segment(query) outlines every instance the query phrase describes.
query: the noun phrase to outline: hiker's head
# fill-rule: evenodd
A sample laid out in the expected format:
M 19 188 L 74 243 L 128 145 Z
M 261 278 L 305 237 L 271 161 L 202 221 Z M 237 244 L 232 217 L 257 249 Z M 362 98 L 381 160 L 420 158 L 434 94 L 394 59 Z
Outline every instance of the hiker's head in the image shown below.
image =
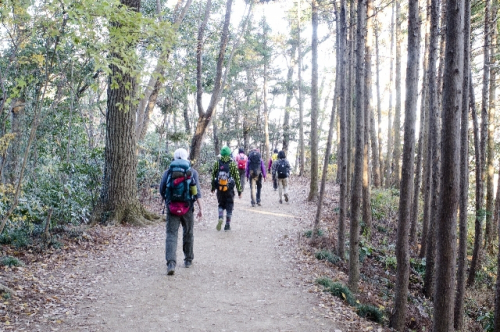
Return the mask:
M 224 146 L 221 150 L 220 153 L 222 157 L 226 156 L 230 156 L 231 155 L 231 151 L 229 147 L 228 146 Z
M 286 157 L 286 155 L 284 151 L 282 149 L 280 152 L 279 150 L 278 157 L 280 159 L 285 159 Z
M 257 150 L 257 146 L 255 145 L 251 145 L 250 148 L 251 151 L 256 150 Z
M 273 151 L 273 153 L 278 153 L 278 149 L 276 147 Z
M 243 148 L 239 148 L 239 153 L 244 153 L 244 149 Z
M 183 148 L 178 148 L 180 149 L 175 150 L 174 155 L 174 159 L 179 159 L 188 160 L 188 154 L 187 150 Z

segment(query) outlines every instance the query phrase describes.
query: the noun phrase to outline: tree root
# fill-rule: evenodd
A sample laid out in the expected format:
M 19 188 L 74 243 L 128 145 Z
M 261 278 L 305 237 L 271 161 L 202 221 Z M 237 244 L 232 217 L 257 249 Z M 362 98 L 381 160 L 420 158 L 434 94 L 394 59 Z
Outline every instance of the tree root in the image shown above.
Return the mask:
M 143 227 L 156 224 L 161 221 L 161 217 L 158 215 L 145 209 L 143 205 L 138 202 L 134 202 L 122 207 L 117 208 L 111 211 L 107 211 L 101 207 L 95 209 L 91 222 L 91 227 L 99 223 L 106 225 L 120 225 L 122 224 Z

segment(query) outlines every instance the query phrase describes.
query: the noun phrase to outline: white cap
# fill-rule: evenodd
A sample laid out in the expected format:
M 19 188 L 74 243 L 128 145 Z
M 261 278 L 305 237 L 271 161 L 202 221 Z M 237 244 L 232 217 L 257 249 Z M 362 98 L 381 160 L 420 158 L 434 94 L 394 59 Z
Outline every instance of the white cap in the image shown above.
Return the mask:
M 175 150 L 174 155 L 174 159 L 179 159 L 188 160 L 188 154 L 187 150 L 183 148 L 178 148 L 180 149 Z

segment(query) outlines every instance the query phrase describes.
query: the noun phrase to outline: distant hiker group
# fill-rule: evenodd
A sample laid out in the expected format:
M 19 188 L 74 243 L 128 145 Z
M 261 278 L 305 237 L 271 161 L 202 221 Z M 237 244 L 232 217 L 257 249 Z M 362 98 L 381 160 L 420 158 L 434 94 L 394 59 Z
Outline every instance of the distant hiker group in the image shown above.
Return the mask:
M 194 203 L 197 202 L 198 208 L 198 218 L 202 217 L 201 193 L 198 172 L 192 168 L 188 158 L 188 150 L 180 148 L 174 152 L 174 158 L 169 167 L 164 173 L 160 185 L 160 194 L 164 200 L 167 212 L 166 239 L 166 249 L 167 275 L 175 274 L 178 231 L 180 224 L 183 228 L 183 239 L 184 267 L 189 268 L 194 257 L 193 250 Z M 231 231 L 231 221 L 234 204 L 235 189 L 240 199 L 245 186 L 245 181 L 249 181 L 250 189 L 251 207 L 261 206 L 261 198 L 262 180 L 266 181 L 266 167 L 259 150 L 256 146 L 252 146 L 248 155 L 244 154 L 244 149 L 240 148 L 237 155 L 232 158 L 230 148 L 226 146 L 221 149 L 220 153 L 211 170 L 211 193 L 217 191 L 216 195 L 218 203 L 218 218 L 216 226 L 217 231 L 221 231 L 224 220 L 224 211 L 226 211 L 224 231 Z M 267 172 L 272 174 L 273 186 L 275 190 L 279 189 L 279 203 L 282 204 L 283 195 L 286 203 L 289 201 L 288 190 L 288 179 L 291 168 L 284 151 L 275 150 L 268 163 Z

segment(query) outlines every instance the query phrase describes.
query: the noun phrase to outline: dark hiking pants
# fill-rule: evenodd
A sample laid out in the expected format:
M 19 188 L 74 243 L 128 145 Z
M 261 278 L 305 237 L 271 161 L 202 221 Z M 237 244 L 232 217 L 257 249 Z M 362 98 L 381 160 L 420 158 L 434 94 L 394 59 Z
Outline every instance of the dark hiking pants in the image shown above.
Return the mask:
M 194 257 L 193 250 L 193 246 L 194 238 L 193 234 L 194 218 L 193 208 L 190 208 L 188 212 L 182 216 L 178 216 L 174 215 L 169 212 L 167 213 L 166 232 L 166 262 L 173 261 L 177 263 L 176 256 L 179 226 L 182 225 L 183 229 L 183 243 L 184 261 L 192 261 Z

